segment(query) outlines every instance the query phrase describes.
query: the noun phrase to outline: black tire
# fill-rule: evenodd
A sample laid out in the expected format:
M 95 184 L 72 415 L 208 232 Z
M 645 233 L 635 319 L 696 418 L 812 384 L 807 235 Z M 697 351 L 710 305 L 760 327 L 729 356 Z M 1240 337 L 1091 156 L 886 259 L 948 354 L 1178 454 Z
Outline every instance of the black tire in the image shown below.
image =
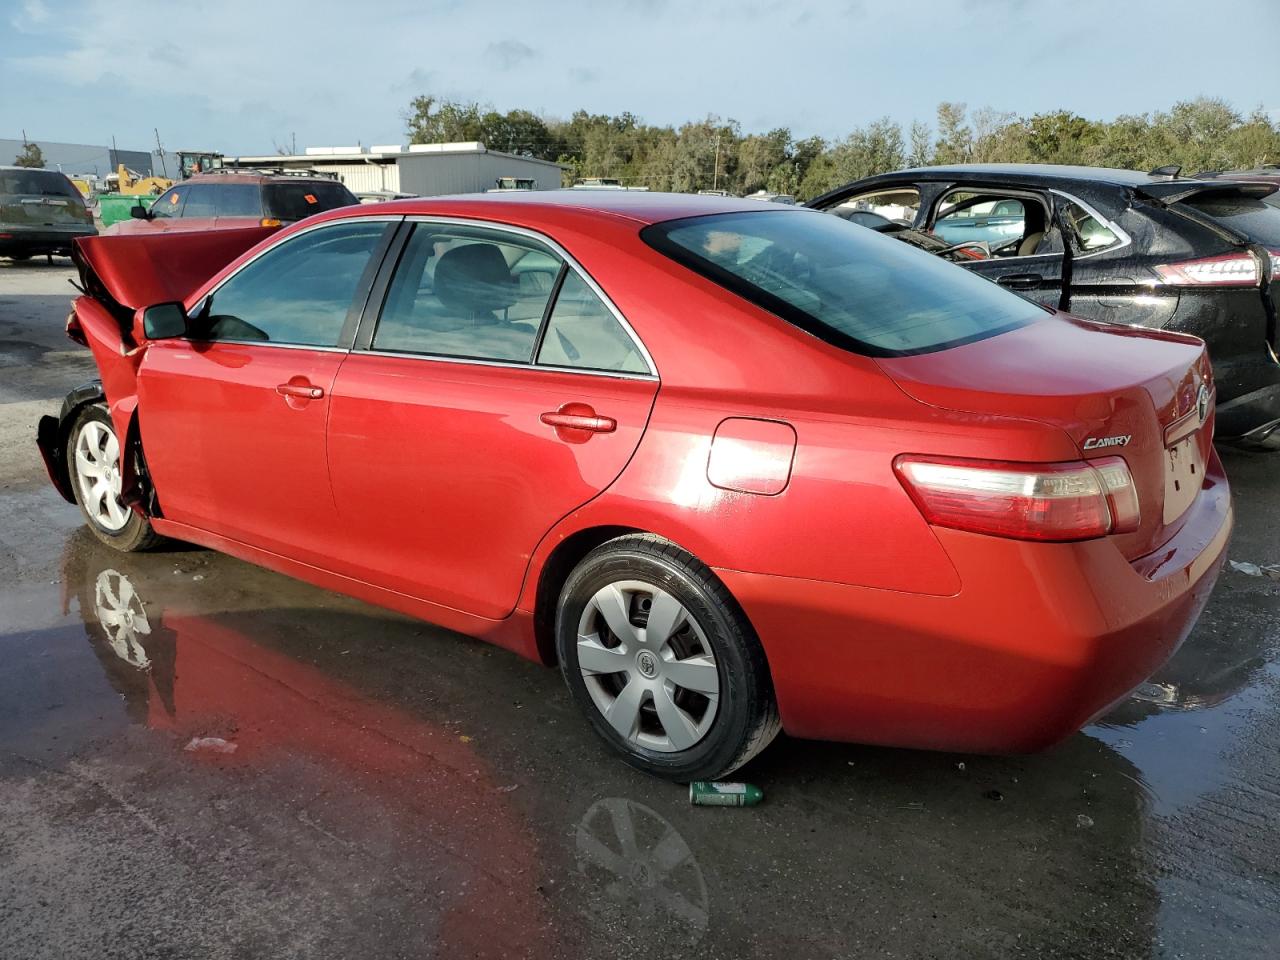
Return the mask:
M 556 612 L 556 641 L 561 670 L 572 696 L 600 737 L 629 764 L 656 776 L 679 782 L 720 779 L 735 770 L 765 748 L 781 729 L 765 654 L 743 612 L 725 587 L 703 563 L 670 542 L 657 536 L 636 534 L 616 538 L 591 551 L 571 573 L 562 590 Z M 698 742 L 683 750 L 653 750 L 623 736 L 606 720 L 588 688 L 578 661 L 578 629 L 587 607 L 600 589 L 627 580 L 656 586 L 679 602 L 710 644 L 719 678 L 718 700 L 713 718 Z
M 153 531 L 148 519 L 137 511 L 128 508 L 128 520 L 123 526 L 116 529 L 105 523 L 85 505 L 76 455 L 77 442 L 81 434 L 90 423 L 101 425 L 114 437 L 115 429 L 105 404 L 87 404 L 76 416 L 68 433 L 65 453 L 70 484 L 87 526 L 94 536 L 102 542 L 122 552 L 136 552 L 151 549 L 163 542 L 164 538 Z

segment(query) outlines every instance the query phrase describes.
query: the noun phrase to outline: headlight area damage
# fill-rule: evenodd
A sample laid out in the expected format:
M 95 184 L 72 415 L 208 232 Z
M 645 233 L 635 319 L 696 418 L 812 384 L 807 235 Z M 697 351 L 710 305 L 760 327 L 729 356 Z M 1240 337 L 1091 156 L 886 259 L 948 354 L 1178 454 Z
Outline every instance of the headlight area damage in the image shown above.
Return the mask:
M 79 272 L 81 295 L 75 299 L 66 326 L 67 337 L 91 350 L 101 379 L 81 385 L 66 396 L 58 417 L 44 416 L 37 426 L 37 442 L 53 485 L 68 502 L 76 502 L 67 466 L 66 450 L 70 428 L 82 408 L 95 402 L 107 405 L 117 436 L 125 438 L 121 462 L 122 500 L 147 516 L 161 516 L 155 492 L 150 485 L 141 446 L 137 415 L 137 373 L 146 345 L 141 312 L 151 304 L 184 300 L 205 281 L 274 232 L 271 228 L 254 228 L 175 234 L 83 238 L 74 243 L 71 256 Z

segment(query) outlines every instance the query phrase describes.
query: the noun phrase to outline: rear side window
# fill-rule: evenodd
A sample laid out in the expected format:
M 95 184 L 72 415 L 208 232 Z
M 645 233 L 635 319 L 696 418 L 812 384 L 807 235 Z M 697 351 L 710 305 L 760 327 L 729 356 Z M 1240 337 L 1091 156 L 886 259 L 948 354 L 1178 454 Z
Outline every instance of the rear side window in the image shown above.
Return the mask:
M 503 231 L 450 225 L 418 224 L 404 249 L 384 304 L 371 346 L 376 350 L 487 360 L 528 363 L 532 358 L 539 329 L 562 265 L 561 259 L 537 241 Z
M 1043 309 L 983 278 L 912 246 L 836 217 L 806 212 L 776 211 L 726 214 L 659 223 L 643 229 L 642 238 L 657 250 L 759 306 L 837 346 L 871 356 L 898 356 L 930 352 L 994 336 L 1044 317 Z
M 1183 202 L 1197 211 L 1214 219 L 1252 241 L 1260 243 L 1274 249 L 1280 249 L 1280 210 L 1262 200 L 1238 196 L 1208 196 L 1194 197 Z
M 181 215 L 184 218 L 211 218 L 216 216 L 216 200 L 218 187 L 211 184 L 197 183 L 190 186 Z
M 80 194 L 66 176 L 51 171 L 35 170 L 0 170 L 0 195 L 11 195 L 73 197 L 81 198 Z
M 227 183 L 218 185 L 216 200 L 216 216 L 221 218 L 232 217 L 261 218 L 263 214 L 261 186 L 253 183 Z
M 323 211 L 358 203 L 354 195 L 341 183 L 326 181 L 306 181 L 294 183 L 268 183 L 263 186 L 263 196 L 267 216 L 286 221 L 296 221 Z

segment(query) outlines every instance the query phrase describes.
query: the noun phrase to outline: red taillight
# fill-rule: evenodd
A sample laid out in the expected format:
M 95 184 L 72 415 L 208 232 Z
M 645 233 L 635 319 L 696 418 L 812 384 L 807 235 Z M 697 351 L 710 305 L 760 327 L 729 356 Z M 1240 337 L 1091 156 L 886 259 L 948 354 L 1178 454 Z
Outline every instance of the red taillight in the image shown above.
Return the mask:
M 1165 284 L 1180 286 L 1256 286 L 1259 282 L 1260 274 L 1257 261 L 1252 254 L 1242 251 L 1224 255 L 1155 266 L 1154 270 Z
M 929 524 L 1008 538 L 1043 541 L 1068 541 L 1092 539 L 1135 530 L 1140 522 L 1137 491 L 1124 459 L 1117 457 L 1067 464 L 1019 464 L 973 460 L 939 459 L 906 455 L 896 458 L 893 467 Z

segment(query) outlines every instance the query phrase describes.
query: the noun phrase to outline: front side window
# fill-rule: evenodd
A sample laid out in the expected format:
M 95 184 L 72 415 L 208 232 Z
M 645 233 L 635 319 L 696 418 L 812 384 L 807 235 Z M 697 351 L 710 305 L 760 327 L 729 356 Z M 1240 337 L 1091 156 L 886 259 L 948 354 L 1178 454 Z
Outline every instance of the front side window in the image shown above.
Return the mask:
M 173 188 L 159 196 L 150 207 L 151 219 L 167 219 L 182 216 L 183 203 L 190 186 L 182 185 Z
M 373 349 L 474 359 L 531 362 L 539 329 L 564 261 L 538 241 L 497 230 L 445 224 L 418 224 L 407 242 L 388 292 L 372 343 Z
M 807 212 L 780 211 L 725 214 L 659 223 L 643 229 L 641 236 L 654 248 L 753 303 L 837 346 L 871 356 L 899 356 L 933 351 L 987 338 L 1044 317 L 1043 309 L 981 277 L 895 239 L 833 217 Z
M 340 346 L 341 334 L 371 256 L 387 227 L 386 222 L 361 220 L 318 228 L 284 241 L 248 264 L 216 290 L 192 323 L 197 333 L 192 339 L 264 342 L 323 347 Z
M 648 365 L 634 342 L 615 316 L 584 280 L 575 271 L 569 271 L 565 276 L 553 307 L 536 361 L 543 365 L 616 372 L 648 373 Z

